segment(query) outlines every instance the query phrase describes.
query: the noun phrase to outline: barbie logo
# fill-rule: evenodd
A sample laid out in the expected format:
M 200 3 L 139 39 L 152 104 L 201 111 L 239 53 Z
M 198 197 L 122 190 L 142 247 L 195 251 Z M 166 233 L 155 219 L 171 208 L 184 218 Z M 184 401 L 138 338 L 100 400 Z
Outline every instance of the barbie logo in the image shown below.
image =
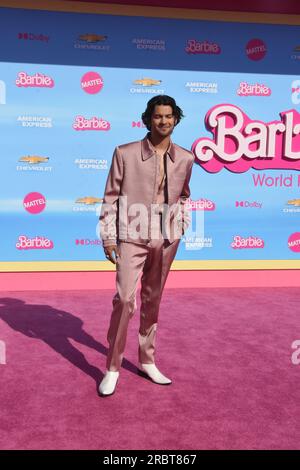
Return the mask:
M 292 234 L 291 234 L 288 240 L 288 246 L 291 251 L 299 253 L 300 251 L 300 232 L 296 232 Z
M 237 94 L 241 96 L 270 96 L 271 94 L 271 89 L 267 86 L 263 84 L 255 84 L 251 85 L 246 82 L 241 82 L 237 91 Z
M 265 57 L 267 50 L 265 43 L 260 39 L 255 38 L 249 41 L 246 46 L 246 53 L 249 59 L 252 60 L 257 61 L 262 59 Z
M 201 210 L 207 211 L 211 211 L 215 210 L 215 204 L 213 201 L 206 199 L 200 198 L 202 199 L 195 200 L 191 200 L 189 197 L 186 202 L 185 206 L 186 210 L 190 210 L 194 211 Z
M 260 248 L 264 248 L 264 242 L 262 238 L 250 236 L 246 238 L 236 235 L 238 236 L 234 236 L 234 240 L 231 244 L 231 247 L 235 249 L 249 249 Z
M 284 111 L 280 113 L 281 121 L 274 121 L 266 123 L 256 120 L 252 120 L 239 108 L 230 104 L 222 104 L 214 107 L 207 112 L 205 119 L 206 127 L 213 133 L 213 139 L 201 138 L 195 141 L 192 147 L 198 162 L 207 172 L 216 173 L 224 167 L 235 173 L 241 173 L 253 168 L 258 170 L 267 169 L 293 169 L 300 170 L 300 114 L 295 110 Z
M 54 87 L 54 80 L 49 76 L 43 74 L 37 73 L 36 74 L 31 76 L 29 75 L 25 72 L 19 72 L 15 83 L 19 87 L 46 87 L 50 88 Z
M 54 245 L 52 240 L 48 239 L 49 238 L 37 236 L 33 238 L 29 238 L 25 235 L 20 235 L 16 244 L 16 248 L 19 250 L 38 249 L 52 249 Z
M 73 125 L 73 129 L 77 130 L 91 130 L 102 131 L 106 131 L 110 130 L 110 123 L 107 121 L 101 118 L 93 117 L 90 119 L 86 119 L 85 117 L 81 116 L 76 116 L 75 121 Z
M 191 39 L 187 41 L 187 46 L 185 47 L 185 51 L 190 54 L 220 54 L 221 50 L 220 46 L 216 43 L 211 43 L 205 40 L 205 41 L 200 42 L 194 39 Z

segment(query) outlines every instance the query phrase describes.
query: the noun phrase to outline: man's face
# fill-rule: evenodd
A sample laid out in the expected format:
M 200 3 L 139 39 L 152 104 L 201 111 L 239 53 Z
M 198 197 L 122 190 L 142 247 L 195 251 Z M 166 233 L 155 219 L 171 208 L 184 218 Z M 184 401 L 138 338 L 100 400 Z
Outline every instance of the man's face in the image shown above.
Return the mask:
M 168 105 L 156 105 L 152 114 L 151 121 L 151 134 L 157 134 L 162 137 L 170 136 L 176 124 L 176 119 L 173 113 L 172 107 Z

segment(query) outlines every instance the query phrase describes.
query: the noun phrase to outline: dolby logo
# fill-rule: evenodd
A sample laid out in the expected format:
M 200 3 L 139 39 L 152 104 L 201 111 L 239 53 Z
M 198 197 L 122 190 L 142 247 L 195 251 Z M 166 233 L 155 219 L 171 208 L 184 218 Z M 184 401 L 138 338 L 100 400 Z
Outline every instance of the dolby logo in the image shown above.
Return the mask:
M 262 207 L 262 203 L 256 201 L 252 202 L 248 201 L 235 201 L 235 207 L 248 208 L 254 208 L 261 209 Z
M 132 121 L 132 127 L 144 128 L 146 127 L 143 123 L 142 121 Z
M 102 241 L 99 239 L 76 239 L 75 242 L 76 245 L 83 246 L 93 245 L 97 246 L 98 245 L 102 245 Z

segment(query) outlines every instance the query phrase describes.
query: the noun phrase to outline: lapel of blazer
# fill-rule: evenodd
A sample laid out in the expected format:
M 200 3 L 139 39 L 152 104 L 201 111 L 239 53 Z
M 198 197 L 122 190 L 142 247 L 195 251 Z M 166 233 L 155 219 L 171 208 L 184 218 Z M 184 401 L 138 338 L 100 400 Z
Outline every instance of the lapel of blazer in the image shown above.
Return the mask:
M 141 142 L 141 152 L 142 160 L 146 160 L 148 159 L 155 154 L 153 147 L 150 144 L 148 137 L 150 134 L 149 132 Z M 171 159 L 174 164 L 176 156 L 176 151 L 175 146 L 171 140 L 170 144 L 170 148 L 168 152 L 167 152 Z
M 170 194 L 171 186 L 169 183 L 172 177 L 174 171 L 175 163 L 176 158 L 178 158 L 178 154 L 175 146 L 171 140 L 169 151 L 167 153 L 169 157 L 166 162 L 167 183 L 168 199 L 170 201 Z M 149 132 L 141 142 L 141 152 L 142 160 L 145 161 L 155 155 L 154 150 L 150 143 L 148 138 L 150 134 Z

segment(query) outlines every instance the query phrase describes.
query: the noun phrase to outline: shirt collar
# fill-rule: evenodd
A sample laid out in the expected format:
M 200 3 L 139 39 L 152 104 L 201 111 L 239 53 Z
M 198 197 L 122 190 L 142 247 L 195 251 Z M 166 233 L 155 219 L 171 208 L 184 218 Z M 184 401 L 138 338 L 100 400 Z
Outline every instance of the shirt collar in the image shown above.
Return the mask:
M 149 139 L 150 135 L 150 133 L 148 133 L 142 141 L 142 160 L 146 160 L 151 157 L 155 154 L 155 150 L 151 143 Z M 166 153 L 170 156 L 171 159 L 174 163 L 175 157 L 175 147 L 172 141 L 170 139 L 170 145 Z

